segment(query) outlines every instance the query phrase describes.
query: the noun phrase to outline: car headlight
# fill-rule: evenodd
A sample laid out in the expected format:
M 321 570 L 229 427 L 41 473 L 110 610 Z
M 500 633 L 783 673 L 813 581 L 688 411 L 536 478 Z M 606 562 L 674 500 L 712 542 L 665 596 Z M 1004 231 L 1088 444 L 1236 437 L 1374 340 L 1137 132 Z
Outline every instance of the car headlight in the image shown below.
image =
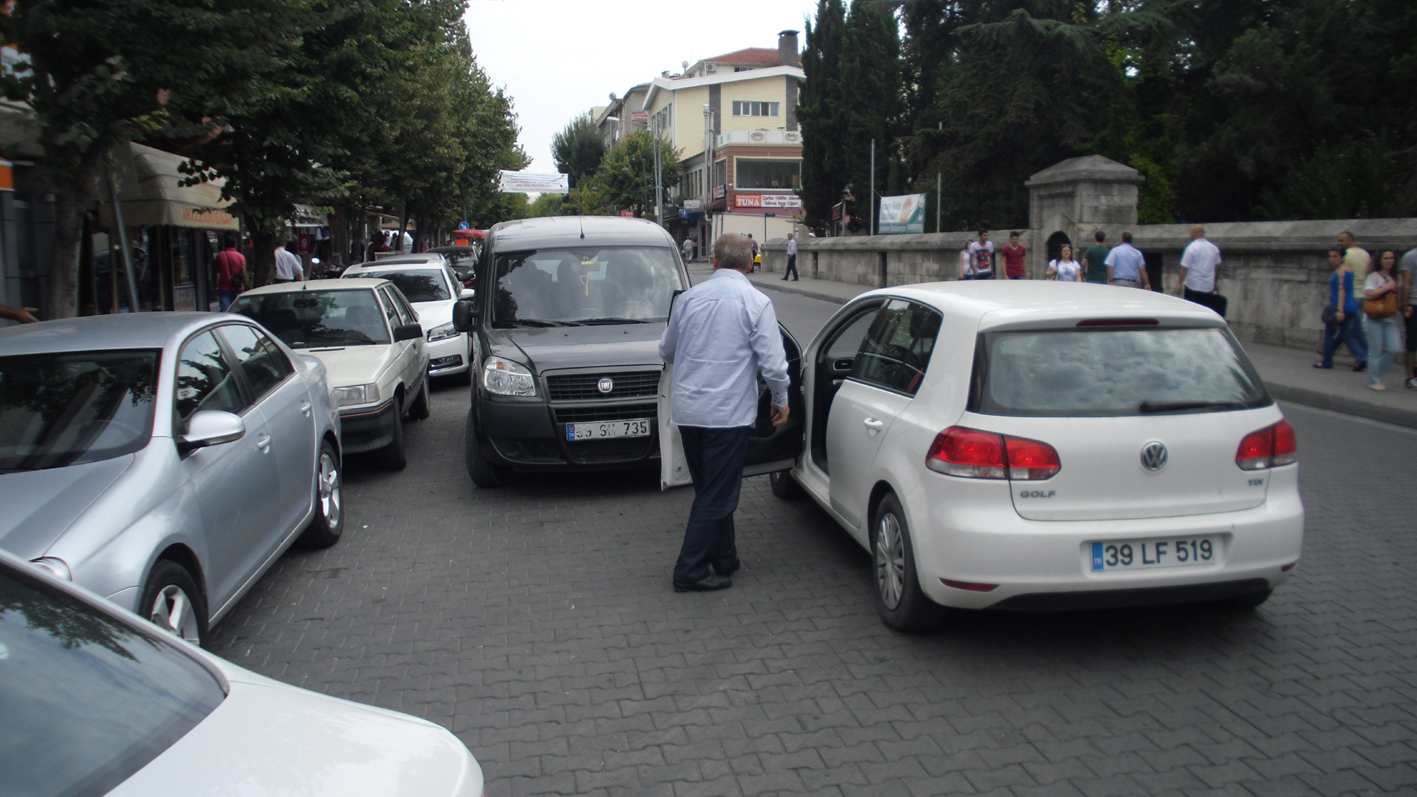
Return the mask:
M 459 333 L 452 322 L 435 327 L 427 332 L 427 338 L 428 342 L 435 342 L 456 337 Z
M 379 392 L 377 384 L 365 384 L 361 385 L 338 387 L 331 390 L 331 397 L 337 406 L 357 405 L 379 401 Z
M 485 389 L 494 394 L 500 395 L 530 397 L 536 396 L 536 389 L 533 376 L 527 368 L 517 363 L 493 356 L 485 362 L 483 369 L 483 382 Z
M 63 560 L 53 557 L 42 557 L 30 561 L 32 564 L 45 570 L 61 580 L 72 582 L 72 575 L 71 570 Z

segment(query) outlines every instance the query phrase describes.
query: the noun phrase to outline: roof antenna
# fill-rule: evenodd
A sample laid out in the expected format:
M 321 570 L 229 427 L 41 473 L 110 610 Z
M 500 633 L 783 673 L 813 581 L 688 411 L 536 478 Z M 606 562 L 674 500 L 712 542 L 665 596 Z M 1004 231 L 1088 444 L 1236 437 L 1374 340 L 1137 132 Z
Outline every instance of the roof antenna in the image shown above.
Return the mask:
M 578 221 L 580 228 L 580 239 L 585 240 L 585 235 L 583 225 L 583 216 L 578 216 Z

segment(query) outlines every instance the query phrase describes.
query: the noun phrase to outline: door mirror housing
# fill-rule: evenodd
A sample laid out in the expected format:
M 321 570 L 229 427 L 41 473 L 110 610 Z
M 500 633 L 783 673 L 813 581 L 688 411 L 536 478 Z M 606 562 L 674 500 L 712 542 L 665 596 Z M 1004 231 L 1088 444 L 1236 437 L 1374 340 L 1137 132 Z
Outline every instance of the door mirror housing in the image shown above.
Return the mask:
M 475 296 L 475 290 L 473 289 L 464 287 L 460 292 L 459 297 L 460 300 L 472 300 Z
M 423 336 L 421 325 L 415 323 L 396 327 L 394 331 L 394 338 L 395 342 L 417 339 Z
M 460 332 L 468 332 L 472 327 L 476 319 L 476 314 L 473 302 L 468 300 L 461 300 L 454 305 L 453 312 L 453 323 L 456 330 Z M 471 291 L 465 291 L 465 293 L 471 293 Z
M 238 416 L 229 412 L 213 410 L 202 410 L 193 414 L 189 421 L 186 434 L 178 438 L 176 442 L 179 453 L 183 456 L 198 449 L 232 442 L 243 437 L 245 433 L 244 421 Z

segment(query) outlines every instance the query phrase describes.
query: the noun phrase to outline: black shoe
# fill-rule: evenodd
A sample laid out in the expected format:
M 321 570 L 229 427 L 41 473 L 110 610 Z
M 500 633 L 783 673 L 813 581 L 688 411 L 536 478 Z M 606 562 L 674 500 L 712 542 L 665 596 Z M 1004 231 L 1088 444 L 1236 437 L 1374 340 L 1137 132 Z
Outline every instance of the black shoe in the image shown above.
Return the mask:
M 726 589 L 732 586 L 731 578 L 711 573 L 699 581 L 688 582 L 674 581 L 673 588 L 676 593 L 691 592 L 705 592 Z
M 1311 367 L 1318 369 L 1323 369 L 1332 370 L 1334 366 L 1330 365 L 1325 365 L 1321 363 L 1316 363 Z
M 726 577 L 731 575 L 741 568 L 741 562 L 736 556 L 725 566 L 721 566 L 717 564 L 710 565 L 718 575 Z
M 1362 372 L 1366 370 L 1367 366 L 1367 362 L 1361 362 L 1356 364 L 1351 368 L 1355 372 Z

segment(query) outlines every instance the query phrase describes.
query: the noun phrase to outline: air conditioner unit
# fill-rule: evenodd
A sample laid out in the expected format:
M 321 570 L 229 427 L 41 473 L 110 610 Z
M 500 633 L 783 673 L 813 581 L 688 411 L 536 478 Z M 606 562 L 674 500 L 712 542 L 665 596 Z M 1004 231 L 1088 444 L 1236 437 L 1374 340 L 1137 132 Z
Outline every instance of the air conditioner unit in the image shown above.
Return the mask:
M 705 64 L 704 71 L 708 73 L 712 73 L 716 72 L 716 65 L 712 63 Z
M 764 141 L 766 137 L 764 133 L 755 131 L 750 134 L 750 139 L 755 142 L 760 142 Z
M 800 141 L 801 137 L 799 133 L 795 132 L 786 132 L 785 135 L 785 140 L 788 142 L 795 143 Z

